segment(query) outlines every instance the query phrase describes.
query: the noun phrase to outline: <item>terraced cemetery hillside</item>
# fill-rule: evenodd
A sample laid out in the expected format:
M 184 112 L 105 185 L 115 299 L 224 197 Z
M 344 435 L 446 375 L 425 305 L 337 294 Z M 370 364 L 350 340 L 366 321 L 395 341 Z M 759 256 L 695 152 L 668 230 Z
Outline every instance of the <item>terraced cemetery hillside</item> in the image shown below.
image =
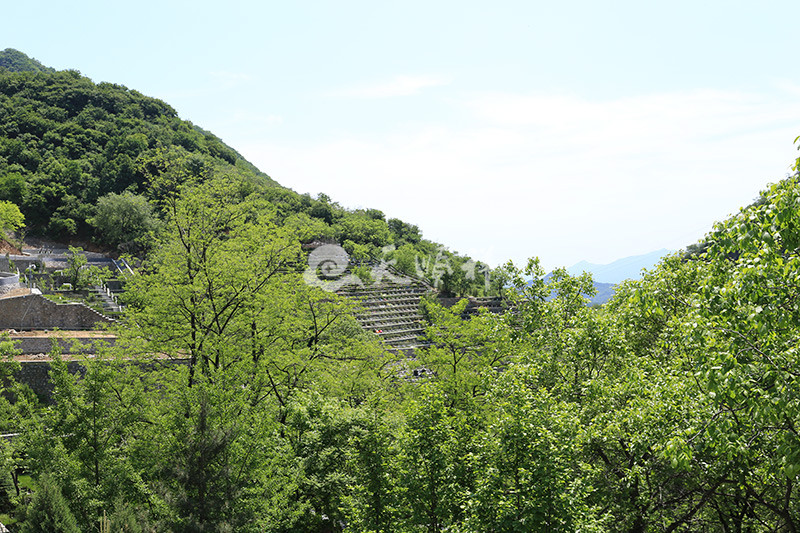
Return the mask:
M 356 317 L 364 328 L 376 334 L 389 347 L 400 350 L 408 350 L 418 347 L 424 343 L 421 339 L 424 332 L 421 310 L 421 299 L 426 295 L 436 294 L 435 289 L 420 280 L 399 273 L 385 265 L 375 265 L 373 269 L 373 277 L 380 282 L 362 286 L 351 286 L 340 291 L 339 294 L 355 300 L 360 303 L 360 309 Z
M 404 351 L 411 356 L 414 349 L 428 344 L 424 338 L 425 328 L 421 305 L 423 297 L 434 297 L 449 308 L 462 298 L 443 298 L 437 289 L 425 280 L 401 272 L 388 263 L 375 259 L 367 261 L 352 261 L 348 254 L 338 243 L 316 241 L 303 246 L 309 253 L 306 281 L 350 299 L 358 303 L 356 317 L 364 329 L 375 334 L 391 349 Z M 477 313 L 480 308 L 487 308 L 492 312 L 500 312 L 505 308 L 500 298 L 470 298 L 464 313 L 464 318 Z

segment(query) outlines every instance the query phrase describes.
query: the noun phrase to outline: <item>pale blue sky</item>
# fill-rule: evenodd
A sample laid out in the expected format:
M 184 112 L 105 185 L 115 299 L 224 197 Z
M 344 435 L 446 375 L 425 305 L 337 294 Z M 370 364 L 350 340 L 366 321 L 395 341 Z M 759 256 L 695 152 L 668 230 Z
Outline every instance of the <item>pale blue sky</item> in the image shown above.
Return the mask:
M 16 2 L 3 8 L 2 48 L 14 47 L 57 69 L 74 68 L 96 81 L 116 82 L 167 101 L 185 118 L 215 133 L 280 183 L 300 192 L 325 192 L 346 207 L 374 207 L 420 226 L 426 237 L 493 264 L 538 255 L 546 266 L 569 265 L 584 259 L 597 264 L 662 248 L 680 248 L 697 240 L 718 220 L 751 201 L 767 183 L 784 177 L 797 153 L 791 141 L 800 133 L 800 73 L 797 68 L 797 22 L 800 18 L 800 2 L 643 2 L 522 2 L 373 2 L 292 2 Z

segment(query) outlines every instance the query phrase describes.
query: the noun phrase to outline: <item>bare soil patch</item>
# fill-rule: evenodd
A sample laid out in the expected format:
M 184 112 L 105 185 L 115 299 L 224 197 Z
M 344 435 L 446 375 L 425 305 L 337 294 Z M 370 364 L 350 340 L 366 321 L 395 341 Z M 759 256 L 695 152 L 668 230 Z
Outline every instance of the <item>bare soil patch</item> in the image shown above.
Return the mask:
M 21 255 L 23 250 L 15 246 L 4 239 L 0 238 L 0 254 Z

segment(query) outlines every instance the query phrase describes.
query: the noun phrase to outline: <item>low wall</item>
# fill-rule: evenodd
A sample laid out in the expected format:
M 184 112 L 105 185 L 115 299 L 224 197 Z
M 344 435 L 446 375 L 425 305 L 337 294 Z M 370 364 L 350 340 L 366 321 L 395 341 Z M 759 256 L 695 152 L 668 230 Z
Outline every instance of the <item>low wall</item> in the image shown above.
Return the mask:
M 33 266 L 37 271 L 41 271 L 43 268 L 43 263 L 38 258 L 27 256 L 11 256 L 10 261 L 3 255 L 0 259 L 0 270 L 5 271 L 10 271 L 12 266 L 21 272 L 25 272 L 29 267 Z
M 18 382 L 29 386 L 36 395 L 43 401 L 48 402 L 52 399 L 52 395 L 54 388 L 49 376 L 50 366 L 50 361 L 24 361 L 20 363 L 21 368 L 14 376 Z M 67 364 L 68 371 L 72 374 L 84 375 L 86 370 L 84 365 L 77 361 L 69 361 Z
M 15 348 L 23 354 L 47 354 L 51 352 L 54 341 L 59 347 L 61 353 L 68 354 L 92 354 L 97 353 L 98 349 L 104 346 L 114 346 L 116 339 L 113 337 L 59 337 L 55 335 L 49 337 L 45 336 L 30 337 L 26 337 L 11 335 L 9 339 L 15 343 Z
M 97 312 L 82 303 L 67 303 L 59 304 L 51 301 L 38 294 L 0 298 L 0 329 L 31 330 L 51 329 L 74 330 L 81 330 L 96 329 L 95 324 L 115 322 L 111 319 Z
M 480 308 L 486 308 L 493 313 L 500 313 L 504 312 L 506 308 L 504 300 L 498 297 L 481 298 L 469 297 L 455 298 L 443 297 L 439 297 L 438 302 L 444 307 L 449 308 L 464 299 L 468 299 L 468 304 L 464 311 L 465 316 L 478 313 Z
M 50 369 L 50 361 L 20 361 L 20 369 L 14 376 L 18 382 L 29 386 L 34 393 L 43 401 L 49 403 L 52 401 L 52 395 L 54 390 L 54 386 L 50 379 L 49 373 Z M 184 359 L 176 359 L 174 360 L 161 360 L 153 362 L 143 363 L 138 363 L 139 365 L 148 370 L 168 368 L 188 364 L 188 360 Z M 86 372 L 86 368 L 82 361 L 67 361 L 67 368 L 70 374 L 84 376 Z

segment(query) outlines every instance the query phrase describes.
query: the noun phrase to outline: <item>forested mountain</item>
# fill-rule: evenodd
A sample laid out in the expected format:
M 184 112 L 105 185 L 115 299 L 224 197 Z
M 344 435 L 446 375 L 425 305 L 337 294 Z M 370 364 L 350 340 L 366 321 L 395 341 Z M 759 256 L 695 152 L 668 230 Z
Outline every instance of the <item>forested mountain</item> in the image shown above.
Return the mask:
M 0 72 L 0 193 L 4 199 L 19 203 L 31 231 L 67 238 L 73 236 L 102 238 L 88 222 L 99 199 L 111 193 L 145 194 L 151 201 L 160 192 L 152 187 L 150 181 L 172 165 L 186 165 L 185 173 L 233 172 L 261 185 L 275 185 L 267 176 L 258 172 L 216 137 L 178 118 L 176 112 L 168 104 L 118 85 L 106 83 L 95 84 L 75 71 L 56 72 L 51 69 L 29 68 L 35 63 L 19 52 L 7 50 L 0 55 L 0 63 L 7 69 Z
M 29 233 L 65 240 L 91 240 L 110 249 L 137 253 L 144 252 L 165 215 L 159 201 L 188 182 L 204 181 L 223 176 L 239 183 L 241 196 L 256 194 L 272 204 L 276 223 L 292 226 L 302 240 L 335 240 L 343 244 L 353 259 L 386 258 L 406 273 L 424 277 L 447 292 L 457 294 L 482 294 L 488 291 L 488 267 L 458 255 L 433 242 L 424 240 L 417 227 L 397 219 L 388 219 L 377 209 L 347 211 L 322 193 L 317 199 L 283 188 L 212 134 L 178 117 L 172 106 L 120 85 L 94 82 L 73 70 L 57 72 L 13 49 L 0 52 L 0 201 L 11 201 L 21 209 Z

